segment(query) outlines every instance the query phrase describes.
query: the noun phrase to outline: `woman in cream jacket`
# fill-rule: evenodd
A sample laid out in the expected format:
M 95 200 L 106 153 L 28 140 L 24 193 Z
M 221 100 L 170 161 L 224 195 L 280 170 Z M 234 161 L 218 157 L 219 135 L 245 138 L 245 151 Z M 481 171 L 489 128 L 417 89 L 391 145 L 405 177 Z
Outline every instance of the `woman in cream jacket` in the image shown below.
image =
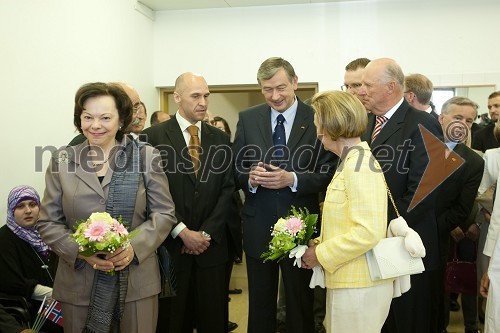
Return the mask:
M 320 243 L 309 247 L 302 259 L 307 269 L 321 264 L 325 272 L 325 284 L 327 288 L 327 312 L 325 321 L 327 332 L 357 332 L 362 333 L 379 332 L 388 314 L 393 294 L 393 280 L 371 281 L 365 254 L 386 236 L 387 224 L 387 193 L 383 174 L 378 163 L 373 156 L 367 143 L 360 140 L 361 134 L 365 131 L 367 124 L 366 110 L 357 98 L 346 93 L 335 91 L 329 91 L 315 95 L 312 99 L 312 106 L 315 111 L 315 120 L 318 136 L 326 150 L 331 151 L 340 157 L 341 162 L 327 190 L 325 201 L 323 207 Z

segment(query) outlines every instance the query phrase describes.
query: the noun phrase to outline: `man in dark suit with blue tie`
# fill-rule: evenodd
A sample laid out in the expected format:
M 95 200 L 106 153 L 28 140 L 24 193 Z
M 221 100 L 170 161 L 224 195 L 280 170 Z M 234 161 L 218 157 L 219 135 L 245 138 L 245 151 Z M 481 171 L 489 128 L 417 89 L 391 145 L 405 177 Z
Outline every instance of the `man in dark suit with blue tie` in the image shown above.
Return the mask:
M 433 289 L 432 281 L 436 277 L 440 261 L 439 252 L 438 233 L 435 212 L 435 190 L 410 210 L 410 205 L 416 193 L 428 165 L 429 158 L 419 126 L 419 123 L 442 142 L 443 136 L 441 127 L 434 117 L 425 112 L 419 111 L 410 106 L 404 98 L 404 75 L 399 65 L 392 59 L 383 58 L 370 61 L 363 72 L 362 83 L 359 94 L 366 109 L 371 112 L 368 116 L 368 127 L 361 140 L 369 142 L 372 151 L 383 169 L 387 184 L 391 192 L 398 210 L 408 223 L 420 236 L 426 249 L 426 255 L 424 259 L 425 272 L 411 276 L 411 289 L 400 297 L 393 299 L 390 312 L 382 332 L 397 333 L 413 333 L 434 332 L 431 322 L 432 308 L 429 304 L 434 301 L 437 291 Z M 394 209 L 389 205 L 389 220 L 396 217 Z
M 313 307 L 313 290 L 308 287 L 312 272 L 293 266 L 293 260 L 286 258 L 279 262 L 263 262 L 259 256 L 268 249 L 272 227 L 279 218 L 289 214 L 291 206 L 308 208 L 311 213 L 319 213 L 318 193 L 325 190 L 332 177 L 335 166 L 333 155 L 324 151 L 317 139 L 312 109 L 300 101 L 295 95 L 298 83 L 298 79 L 293 68 L 289 62 L 281 58 L 273 57 L 263 62 L 258 70 L 257 78 L 266 102 L 251 108 L 240 113 L 233 147 L 238 185 L 245 191 L 246 198 L 242 212 L 243 224 L 243 242 L 246 255 L 249 290 L 249 309 L 248 332 L 269 333 L 276 333 L 276 304 L 278 288 L 279 268 L 282 272 L 286 298 L 286 332 L 291 333 L 314 332 Z

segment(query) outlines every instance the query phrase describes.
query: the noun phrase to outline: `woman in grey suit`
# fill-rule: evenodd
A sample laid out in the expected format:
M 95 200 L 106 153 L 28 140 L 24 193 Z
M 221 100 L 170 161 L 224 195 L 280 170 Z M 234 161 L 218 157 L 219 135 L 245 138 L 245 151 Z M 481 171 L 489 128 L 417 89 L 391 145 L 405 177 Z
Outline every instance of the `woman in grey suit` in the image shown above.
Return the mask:
M 87 140 L 76 147 L 66 147 L 54 153 L 46 174 L 46 185 L 38 229 L 42 238 L 61 259 L 55 278 L 53 297 L 61 302 L 65 332 L 155 332 L 157 317 L 157 295 L 160 291 L 160 276 L 155 250 L 167 236 L 175 222 L 174 206 L 165 174 L 158 163 L 159 155 L 157 151 L 124 135 L 123 130 L 130 124 L 133 107 L 130 99 L 122 88 L 115 84 L 89 83 L 79 89 L 75 97 L 74 124 Z M 85 220 L 94 212 L 105 212 L 117 219 L 120 215 L 126 228 L 139 231 L 126 248 L 119 248 L 113 253 L 103 253 L 87 257 L 80 255 L 77 243 L 70 237 L 79 222 Z M 105 273 L 113 269 L 117 273 L 113 275 Z

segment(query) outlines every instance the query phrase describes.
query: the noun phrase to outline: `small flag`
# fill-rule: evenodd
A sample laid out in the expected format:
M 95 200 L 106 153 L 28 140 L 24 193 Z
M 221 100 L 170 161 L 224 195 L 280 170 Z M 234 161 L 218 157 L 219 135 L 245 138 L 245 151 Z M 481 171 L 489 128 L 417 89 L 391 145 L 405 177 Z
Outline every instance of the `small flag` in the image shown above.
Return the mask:
M 53 299 L 49 299 L 46 303 L 46 296 L 44 299 L 39 309 L 31 330 L 32 333 L 38 333 L 42 327 L 47 318 L 57 324 L 61 326 L 63 325 L 63 321 L 61 308 L 59 302 Z
M 48 319 L 57 324 L 60 326 L 63 326 L 63 320 L 61 308 L 60 304 L 57 300 L 53 300 L 55 303 L 55 305 L 50 313 L 49 312 Z

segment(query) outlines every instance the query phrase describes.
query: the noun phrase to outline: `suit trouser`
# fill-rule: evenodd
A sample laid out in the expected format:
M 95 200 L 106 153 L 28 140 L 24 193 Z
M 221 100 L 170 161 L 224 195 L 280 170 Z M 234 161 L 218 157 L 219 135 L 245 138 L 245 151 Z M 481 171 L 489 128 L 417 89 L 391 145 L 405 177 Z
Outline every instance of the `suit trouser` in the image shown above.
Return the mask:
M 120 328 L 121 332 L 140 333 L 151 333 L 155 332 L 158 313 L 158 306 L 157 295 L 153 295 L 153 296 L 135 301 L 130 302 L 126 302 Z M 88 311 L 88 306 L 78 306 L 67 303 L 60 302 L 63 314 L 64 328 L 64 333 L 78 333 L 82 332 L 86 322 Z
M 312 270 L 301 269 L 293 265 L 293 261 L 288 258 L 284 259 L 278 263 L 272 262 L 263 263 L 262 260 L 253 258 L 247 255 L 247 269 L 249 292 L 249 307 L 248 332 L 255 333 L 276 333 L 276 315 L 279 272 L 281 268 L 286 297 L 286 333 L 299 333 L 314 332 L 313 305 L 314 294 L 313 289 L 309 288 L 309 282 L 312 275 Z
M 438 270 L 432 270 L 411 276 L 411 289 L 403 295 L 392 300 L 390 311 L 382 330 L 383 333 L 412 333 L 433 332 L 437 329 L 433 324 L 432 318 L 434 314 L 435 308 L 433 304 L 437 298 L 437 286 L 435 282 L 437 278 Z
M 160 300 L 158 332 L 179 333 L 192 333 L 195 327 L 199 333 L 226 332 L 227 328 L 227 321 L 225 321 L 225 307 L 227 303 L 226 272 L 226 267 L 225 263 L 208 267 L 200 267 L 193 256 L 186 254 L 182 257 L 183 262 L 176 266 L 177 294 L 175 297 L 167 298 Z M 169 329 L 163 330 L 165 318 Z

